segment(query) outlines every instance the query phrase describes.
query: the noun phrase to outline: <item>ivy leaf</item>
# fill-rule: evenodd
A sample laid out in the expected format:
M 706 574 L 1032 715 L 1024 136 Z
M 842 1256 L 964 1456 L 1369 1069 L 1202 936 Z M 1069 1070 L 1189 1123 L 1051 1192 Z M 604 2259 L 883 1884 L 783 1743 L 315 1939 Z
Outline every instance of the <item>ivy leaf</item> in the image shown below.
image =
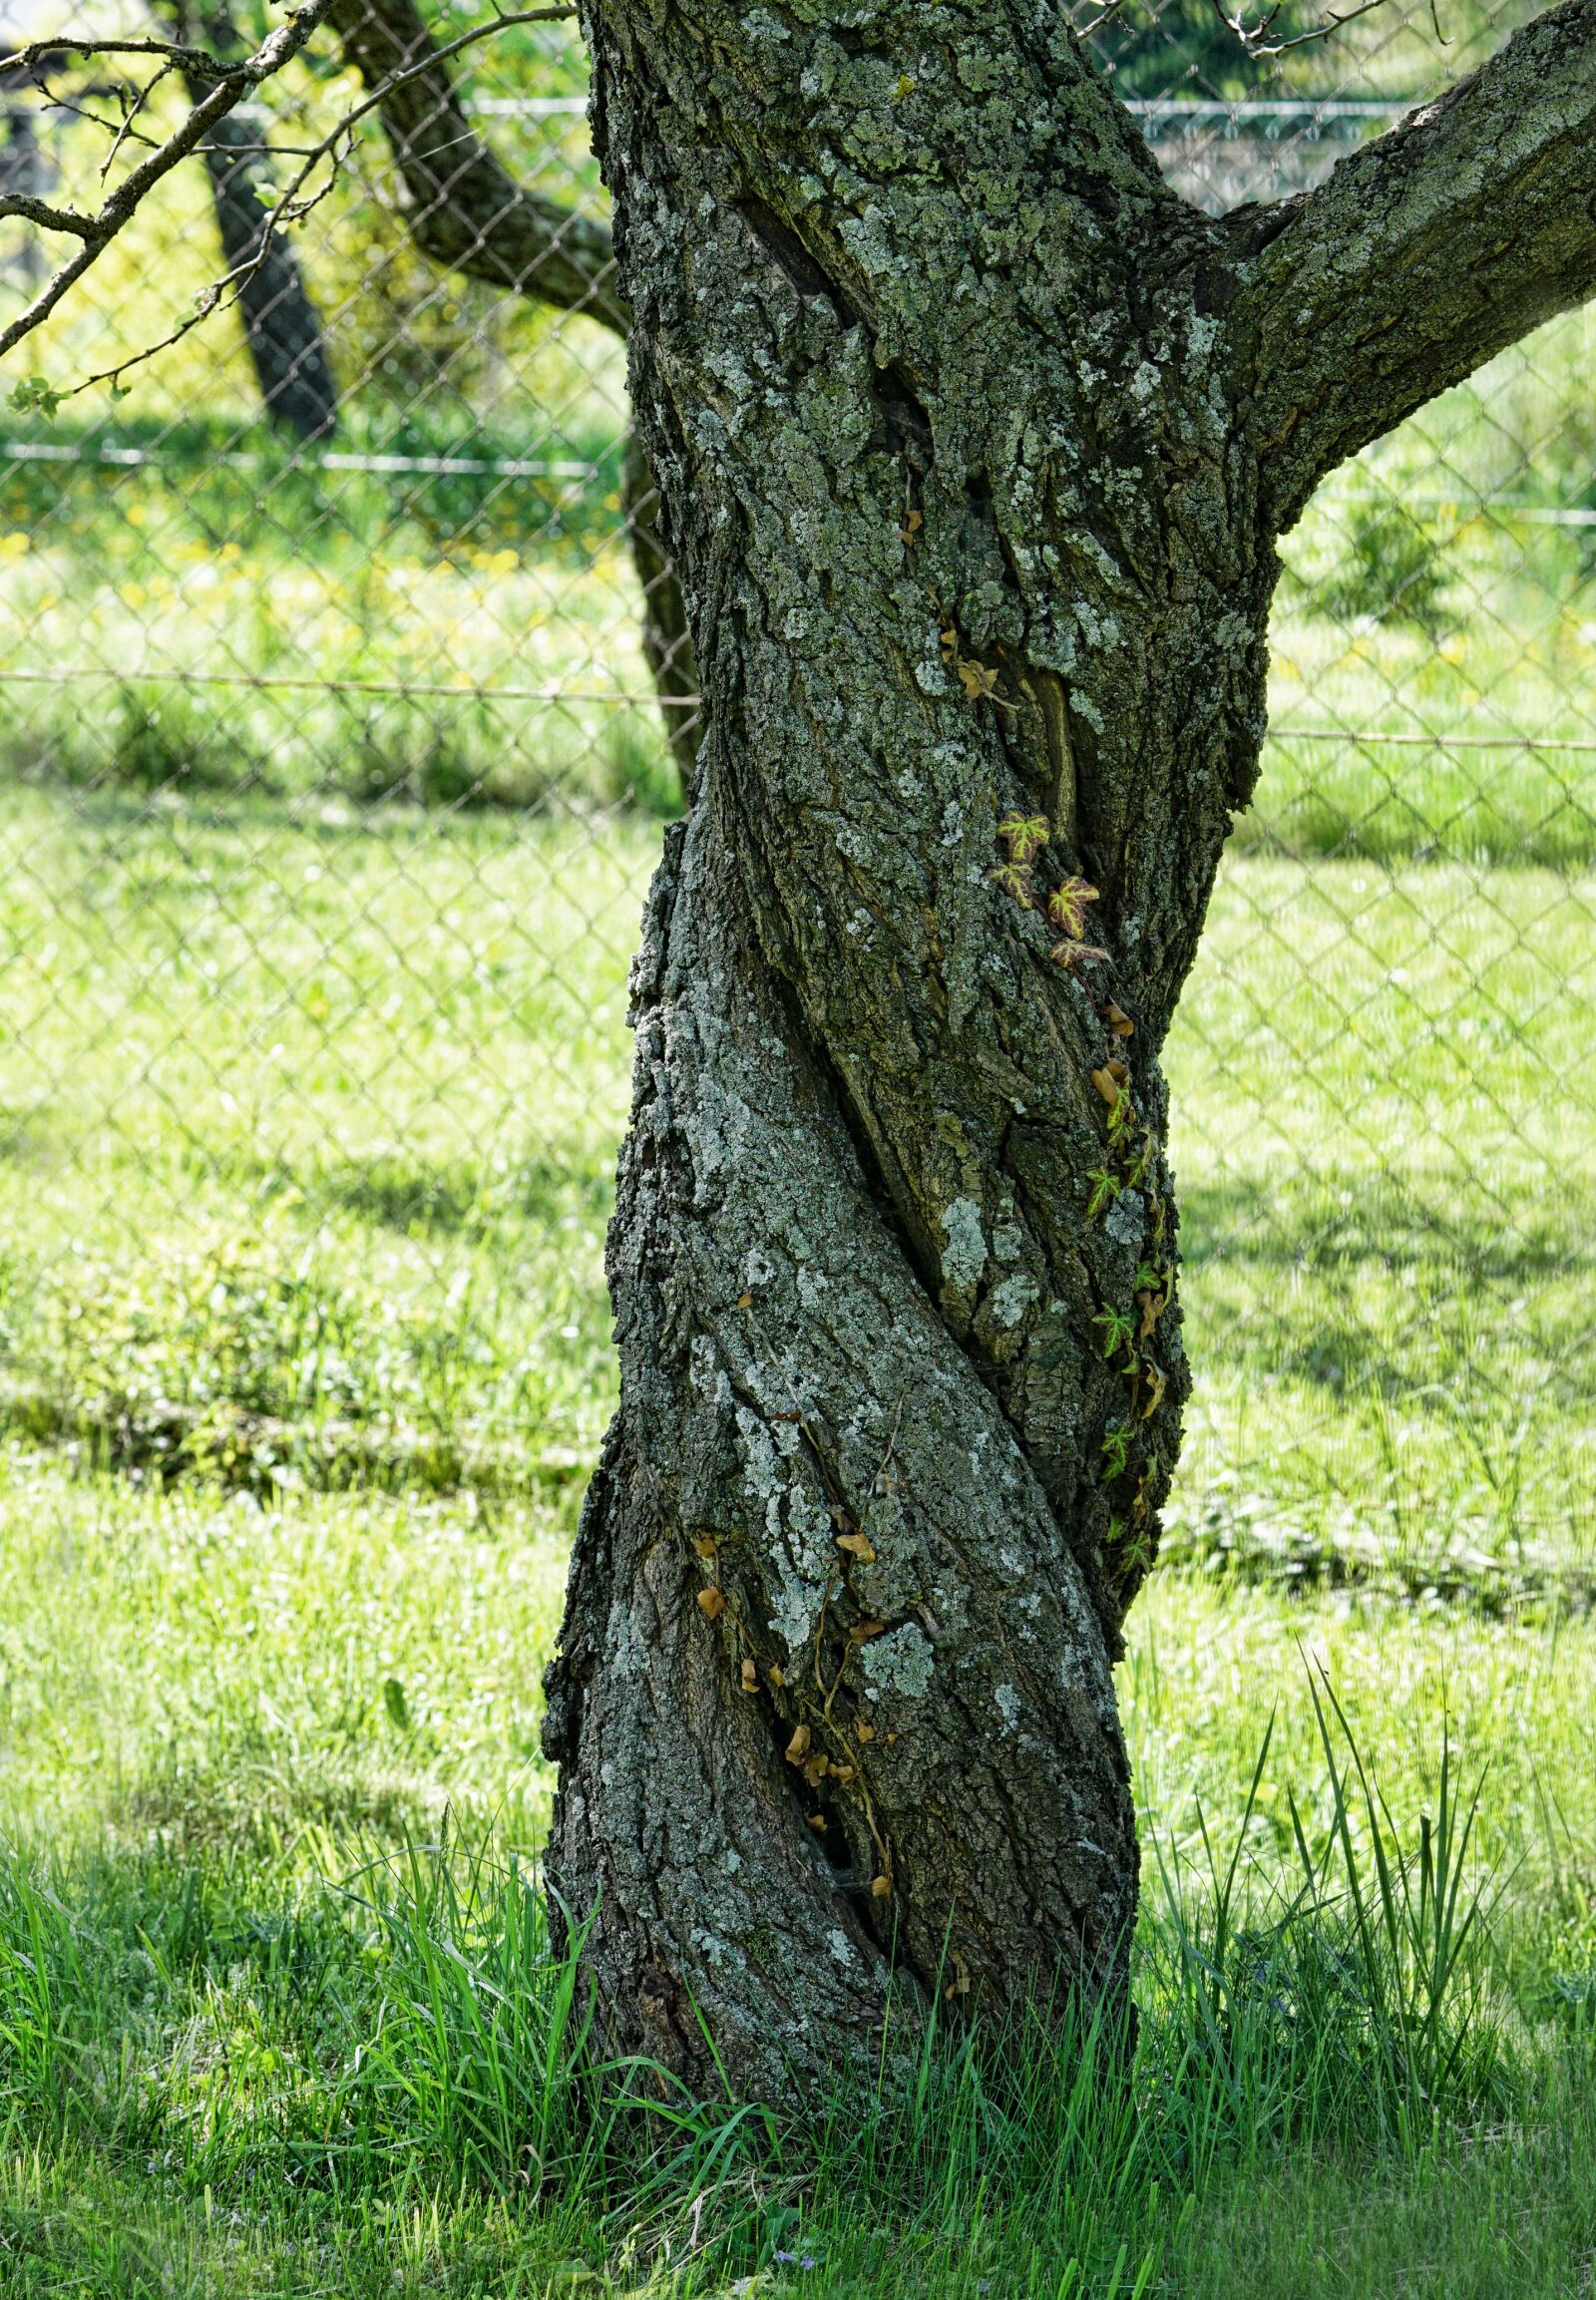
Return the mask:
M 715 1621 L 725 1610 L 725 1599 L 719 1589 L 711 1587 L 698 1592 L 697 1605 L 708 1621 Z
M 1087 1208 L 1087 1220 L 1093 1219 L 1117 1194 L 1121 1186 L 1117 1177 L 1106 1168 L 1099 1168 L 1091 1172 L 1088 1177 L 1093 1186 Z
M 994 697 L 998 678 L 997 670 L 972 659 L 958 658 L 955 665 L 966 699 L 973 701 Z
M 993 883 L 1014 900 L 1020 908 L 1028 911 L 1033 908 L 1031 899 L 1032 883 L 1030 869 L 1013 861 L 994 867 L 990 875 Z
M 811 1742 L 811 1729 L 806 1724 L 800 1724 L 794 1730 L 784 1752 L 788 1762 L 801 1766 L 809 1751 Z
M 1007 846 L 1011 862 L 1021 866 L 1029 863 L 1048 842 L 1049 826 L 1045 816 L 1022 817 L 1014 812 L 998 821 L 996 835 Z
M 867 1534 L 861 1533 L 847 1533 L 836 1536 L 836 1547 L 865 1564 L 875 1563 L 877 1554 Z
M 1053 961 L 1068 969 L 1078 961 L 1085 958 L 1106 959 L 1108 955 L 1105 950 L 1076 941 L 1065 939 L 1052 947 L 1049 955 Z
M 1070 875 L 1049 897 L 1047 907 L 1049 919 L 1071 941 L 1079 941 L 1083 933 L 1086 907 L 1099 899 L 1099 891 L 1079 876 Z

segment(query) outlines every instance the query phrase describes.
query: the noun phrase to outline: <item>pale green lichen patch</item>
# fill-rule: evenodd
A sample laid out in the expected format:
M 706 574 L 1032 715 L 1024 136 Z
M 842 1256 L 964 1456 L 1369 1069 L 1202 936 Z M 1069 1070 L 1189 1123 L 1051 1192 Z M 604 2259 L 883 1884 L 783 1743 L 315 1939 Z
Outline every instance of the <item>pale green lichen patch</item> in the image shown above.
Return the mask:
M 1037 1298 L 1037 1288 L 1032 1279 L 1024 1273 L 1018 1273 L 1004 1280 L 993 1291 L 990 1301 L 993 1318 L 999 1325 L 1008 1329 L 1017 1325 L 1027 1309 Z
M 963 1291 L 972 1291 L 978 1286 L 987 1266 L 988 1254 L 979 1205 L 972 1198 L 960 1197 L 947 1208 L 942 1219 L 947 1244 L 943 1256 L 943 1273 L 949 1283 Z
M 868 1683 L 878 1692 L 897 1691 L 915 1699 L 924 1696 L 931 1686 L 934 1667 L 934 1651 L 928 1638 L 916 1623 L 906 1623 L 864 1647 L 861 1666 Z

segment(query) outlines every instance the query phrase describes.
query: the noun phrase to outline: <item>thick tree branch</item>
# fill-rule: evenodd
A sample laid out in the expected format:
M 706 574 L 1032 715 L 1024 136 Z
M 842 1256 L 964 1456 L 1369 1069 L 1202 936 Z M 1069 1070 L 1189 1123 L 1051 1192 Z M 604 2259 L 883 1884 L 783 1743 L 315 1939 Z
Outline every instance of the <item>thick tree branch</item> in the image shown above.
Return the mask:
M 464 110 L 447 65 L 412 0 L 334 0 L 330 18 L 349 61 L 380 99 L 378 107 L 405 191 L 408 225 L 418 246 L 434 261 L 489 283 L 527 293 L 563 309 L 579 310 L 624 337 L 630 319 L 617 287 L 609 232 L 604 226 L 517 184 L 478 136 Z
M 1596 292 L 1596 0 L 1564 0 L 1511 38 L 1490 62 L 1393 131 L 1345 160 L 1321 189 L 1263 212 L 1243 211 L 1232 225 L 1250 251 L 1241 268 L 1247 283 L 1229 318 L 1249 376 L 1254 437 L 1262 450 L 1266 509 L 1280 527 L 1290 526 L 1322 476 L 1538 324 Z

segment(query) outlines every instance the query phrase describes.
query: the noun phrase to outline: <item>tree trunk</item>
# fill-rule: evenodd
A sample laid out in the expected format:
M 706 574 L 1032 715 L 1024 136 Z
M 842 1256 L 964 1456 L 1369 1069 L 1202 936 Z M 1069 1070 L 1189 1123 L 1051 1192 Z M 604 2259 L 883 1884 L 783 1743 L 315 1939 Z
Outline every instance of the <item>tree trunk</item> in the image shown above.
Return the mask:
M 516 182 L 477 133 L 416 0 L 336 0 L 331 16 L 347 60 L 376 98 L 398 177 L 398 206 L 416 244 L 432 260 L 495 286 L 583 314 L 624 339 L 631 316 L 618 290 L 608 227 Z M 664 729 L 686 788 L 695 762 L 700 729 L 695 662 L 680 587 L 656 530 L 657 493 L 634 434 L 629 430 L 623 447 L 622 486 L 626 528 L 642 597 L 642 647 L 658 693 Z
M 212 124 L 202 146 L 224 264 L 229 274 L 240 275 L 238 306 L 250 359 L 267 416 L 303 440 L 325 437 L 336 428 L 338 410 L 336 390 L 319 315 L 306 287 L 294 249 L 283 231 L 266 231 L 266 213 L 274 193 L 269 156 L 263 151 L 264 121 L 233 113 Z M 226 0 L 163 0 L 160 10 L 176 36 L 228 62 L 238 62 L 243 54 Z M 191 102 L 200 103 L 215 83 L 192 71 L 184 75 Z
M 338 410 L 336 391 L 319 317 L 303 280 L 294 251 L 282 231 L 266 231 L 266 210 L 259 193 L 272 190 L 268 165 L 259 151 L 261 125 L 229 115 L 211 127 L 204 152 L 224 263 L 229 273 L 244 273 L 237 298 L 247 346 L 266 414 L 300 439 L 324 438 L 336 428 Z M 209 89 L 197 81 L 191 92 L 198 103 Z
M 1326 465 L 1452 376 L 1369 352 L 1369 404 L 1307 461 L 1255 364 L 1280 305 L 1335 277 L 1311 231 L 1293 269 L 1277 249 L 1311 204 L 1213 222 L 1182 204 L 1044 0 L 724 6 L 697 17 L 662 0 L 610 0 L 589 16 L 599 150 L 613 193 L 636 417 L 687 603 L 706 718 L 688 820 L 669 834 L 634 978 L 635 1094 L 609 1247 L 622 1397 L 582 1519 L 545 1736 L 562 1769 L 549 1875 L 587 1940 L 608 2042 L 654 2056 L 688 2082 L 777 2100 L 871 2065 L 937 1993 L 998 2011 L 1058 1982 L 1122 1996 L 1136 1899 L 1137 1842 L 1111 1678 L 1125 1612 L 1153 1558 L 1187 1390 L 1160 1049 L 1193 958 L 1230 819 L 1251 794 L 1262 733 L 1274 535 Z M 1348 351 L 1330 330 L 1298 395 L 1317 407 Z

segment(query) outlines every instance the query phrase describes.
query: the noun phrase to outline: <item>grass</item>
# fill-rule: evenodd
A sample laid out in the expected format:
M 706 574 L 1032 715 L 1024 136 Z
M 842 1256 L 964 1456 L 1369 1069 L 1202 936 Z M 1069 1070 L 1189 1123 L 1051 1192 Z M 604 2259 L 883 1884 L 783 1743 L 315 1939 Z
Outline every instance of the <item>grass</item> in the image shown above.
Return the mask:
M 624 970 L 657 833 L 627 812 L 516 822 L 397 809 L 304 818 L 284 806 L 155 808 L 125 794 L 13 793 L 0 924 L 6 967 L 0 1064 L 0 1407 L 13 1430 L 148 1477 L 200 1468 L 253 1490 L 369 1486 L 526 1495 L 591 1463 L 611 1393 L 599 1247 L 625 1093 Z M 1196 1398 L 1171 1547 L 1201 1565 L 1333 1584 L 1369 1580 L 1504 1603 L 1538 1589 L 1584 1604 L 1593 1586 L 1590 1240 L 1596 1233 L 1588 1042 L 1596 990 L 1596 906 L 1588 881 L 1543 871 L 1303 863 L 1250 851 L 1228 865 L 1170 1055 Z
M 1120 1685 L 1148 1847 L 1132 2076 L 1105 2082 L 1102 2041 L 1053 2026 L 978 2065 L 950 2035 L 930 2054 L 916 2098 L 821 2127 L 660 2106 L 644 2072 L 595 2067 L 531 1885 L 552 1789 L 535 1733 L 574 1510 L 610 1396 L 599 1241 L 624 1094 L 623 966 L 656 835 L 634 811 L 559 817 L 153 804 L 39 785 L 14 791 L 4 892 L 4 1451 L 0 1453 L 0 2285 L 24 2293 L 254 2295 L 614 2292 L 1382 2294 L 1421 2273 L 1470 2294 L 1574 2293 L 1596 2247 L 1596 1617 L 1591 1616 L 1588 1140 L 1581 1067 L 1596 930 L 1583 881 L 1548 871 L 1234 857 L 1172 1058 L 1198 1408 L 1165 1571 L 1137 1611 Z
M 258 2294 L 421 2292 L 676 2291 L 938 2292 L 1384 2291 L 1387 2272 L 1431 2270 L 1462 2291 L 1567 2293 L 1596 2237 L 1594 1728 L 1569 1692 L 1592 1677 L 1590 1623 L 1487 1624 L 1463 1608 L 1424 1622 L 1389 1600 L 1315 1606 L 1166 1578 L 1143 1609 L 1123 1687 L 1151 1850 L 1138 1967 L 1142 2016 L 1129 2092 L 1105 2073 L 1112 2042 L 1048 2022 L 983 2065 L 952 2035 L 930 2049 L 911 2099 L 809 2124 L 661 2108 L 646 2074 L 574 2059 L 583 2003 L 547 1946 L 527 1852 L 541 1836 L 547 1783 L 530 1747 L 533 1665 L 548 1645 L 568 1524 L 559 1510 L 483 1523 L 457 1503 L 299 1496 L 276 1510 L 194 1481 L 147 1493 L 15 1452 L 6 1466 L 10 1853 L 0 1873 L 0 2231 L 15 2290 Z M 1298 1639 L 1348 1693 L 1351 1732 L 1291 1648 Z M 1353 1749 L 1379 1784 L 1371 1808 Z

